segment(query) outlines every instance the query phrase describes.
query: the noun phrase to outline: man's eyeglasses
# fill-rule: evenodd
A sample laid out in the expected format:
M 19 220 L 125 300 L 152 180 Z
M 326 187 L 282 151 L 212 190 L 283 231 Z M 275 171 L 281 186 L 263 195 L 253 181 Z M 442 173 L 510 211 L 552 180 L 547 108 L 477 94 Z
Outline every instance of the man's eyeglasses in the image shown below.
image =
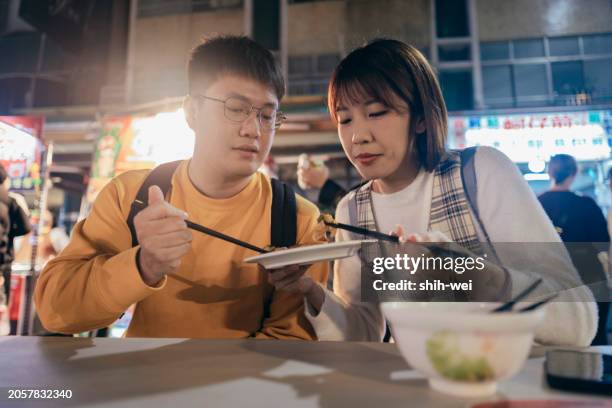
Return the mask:
M 224 113 L 226 118 L 234 122 L 241 123 L 245 121 L 250 115 L 252 111 L 257 111 L 257 117 L 263 130 L 269 131 L 278 129 L 286 118 L 286 116 L 280 111 L 273 107 L 266 106 L 261 108 L 256 108 L 248 102 L 240 98 L 234 97 L 230 97 L 224 100 L 198 94 L 193 95 L 193 97 L 201 98 L 210 100 L 224 104 Z

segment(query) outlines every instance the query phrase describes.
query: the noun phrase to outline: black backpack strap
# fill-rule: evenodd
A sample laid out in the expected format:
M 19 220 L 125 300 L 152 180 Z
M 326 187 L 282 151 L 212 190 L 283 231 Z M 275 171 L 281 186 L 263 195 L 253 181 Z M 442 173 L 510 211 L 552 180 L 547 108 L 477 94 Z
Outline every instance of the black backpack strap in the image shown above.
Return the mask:
M 477 150 L 476 146 L 472 147 L 468 147 L 460 152 L 461 164 L 461 176 L 466 198 L 475 216 L 475 220 L 478 224 L 485 237 L 487 244 L 489 244 L 492 254 L 495 258 L 498 264 L 501 265 L 500 259 L 494 246 L 490 245 L 492 242 L 484 224 L 481 219 L 478 207 L 477 194 L 477 183 L 475 165 L 475 154 Z
M 297 207 L 295 193 L 294 189 L 289 185 L 277 179 L 270 179 L 273 192 L 271 214 L 271 245 L 275 247 L 290 247 L 296 245 L 297 227 Z
M 165 198 L 171 186 L 172 177 L 178 166 L 183 161 L 179 160 L 162 164 L 153 169 L 148 175 L 142 184 L 138 191 L 135 199 L 131 206 L 130 212 L 127 219 L 127 223 L 130 230 L 132 241 L 132 247 L 137 246 L 138 242 L 137 236 L 134 224 L 134 218 L 140 211 L 148 205 L 148 191 L 151 186 L 156 185 L 160 188 Z
M 479 214 L 477 198 L 477 187 L 475 165 L 475 154 L 477 150 L 477 146 L 466 148 L 460 152 L 461 162 L 461 175 L 466 196 L 467 199 L 475 214 Z
M 466 198 L 475 215 L 476 221 L 480 227 L 488 243 L 492 242 L 491 241 L 484 225 L 481 220 L 478 206 L 477 193 L 477 183 L 475 165 L 475 155 L 477 150 L 476 146 L 463 149 L 460 153 L 461 163 L 461 176 Z

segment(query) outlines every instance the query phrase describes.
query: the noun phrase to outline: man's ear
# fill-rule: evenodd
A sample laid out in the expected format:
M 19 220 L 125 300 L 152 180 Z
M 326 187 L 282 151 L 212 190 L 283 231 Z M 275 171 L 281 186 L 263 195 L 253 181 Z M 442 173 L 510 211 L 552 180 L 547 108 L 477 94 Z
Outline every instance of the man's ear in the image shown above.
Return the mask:
M 183 108 L 186 120 L 190 128 L 195 131 L 197 105 L 197 101 L 189 95 L 186 95 L 183 101 Z

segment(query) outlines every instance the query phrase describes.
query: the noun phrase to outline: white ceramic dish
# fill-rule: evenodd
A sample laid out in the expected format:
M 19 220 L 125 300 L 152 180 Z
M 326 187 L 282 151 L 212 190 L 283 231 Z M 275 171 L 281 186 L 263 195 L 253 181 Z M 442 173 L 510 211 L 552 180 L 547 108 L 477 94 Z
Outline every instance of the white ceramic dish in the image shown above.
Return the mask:
M 345 258 L 353 255 L 357 253 L 363 243 L 376 242 L 376 240 L 355 240 L 351 241 L 346 241 L 324 244 L 310 245 L 287 249 L 280 250 L 244 259 L 245 263 L 257 263 L 268 269 L 275 269 L 290 265 L 304 265 L 319 262 Z
M 499 381 L 510 377 L 520 370 L 529 353 L 537 326 L 543 321 L 545 314 L 545 307 L 523 313 L 488 313 L 497 305 L 492 303 L 423 302 L 389 302 L 380 304 L 383 313 L 391 325 L 393 336 L 405 360 L 415 369 L 427 375 L 431 387 L 440 392 L 462 397 L 480 397 L 495 393 Z

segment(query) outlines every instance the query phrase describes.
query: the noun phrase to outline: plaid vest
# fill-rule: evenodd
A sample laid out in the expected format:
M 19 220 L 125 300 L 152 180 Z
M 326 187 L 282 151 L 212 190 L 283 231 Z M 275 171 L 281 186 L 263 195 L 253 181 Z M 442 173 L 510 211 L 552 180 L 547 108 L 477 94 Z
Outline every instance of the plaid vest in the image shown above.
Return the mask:
M 461 161 L 460 154 L 455 151 L 450 151 L 434 170 L 433 188 L 428 225 L 428 231 L 438 231 L 444 233 L 456 243 L 479 255 L 483 252 L 477 234 L 474 222 L 470 210 L 470 206 L 465 193 L 461 175 Z M 371 194 L 372 182 L 371 180 L 354 192 L 354 196 L 348 200 L 355 200 L 353 206 L 358 227 L 374 230 L 378 230 L 372 204 Z

